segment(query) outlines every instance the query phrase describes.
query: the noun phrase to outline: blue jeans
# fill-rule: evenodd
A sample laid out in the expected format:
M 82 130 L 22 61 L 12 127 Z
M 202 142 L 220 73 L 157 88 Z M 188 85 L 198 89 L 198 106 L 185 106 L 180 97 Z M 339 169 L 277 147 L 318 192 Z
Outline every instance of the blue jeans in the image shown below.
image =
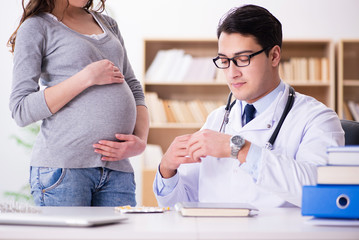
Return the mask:
M 134 179 L 134 173 L 116 171 L 105 168 L 59 168 L 37 167 L 30 167 L 30 177 L 31 193 L 37 206 L 118 206 L 129 205 L 136 206 L 135 193 L 136 185 Z

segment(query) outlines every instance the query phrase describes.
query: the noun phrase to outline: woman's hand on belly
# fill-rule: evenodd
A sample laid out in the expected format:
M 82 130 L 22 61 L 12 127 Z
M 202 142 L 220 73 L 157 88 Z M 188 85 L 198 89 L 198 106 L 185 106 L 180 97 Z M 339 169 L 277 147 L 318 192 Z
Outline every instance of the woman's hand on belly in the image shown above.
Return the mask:
M 102 155 L 101 160 L 108 161 L 117 161 L 138 155 L 144 151 L 146 146 L 146 142 L 134 135 L 116 134 L 115 136 L 120 141 L 115 141 L 101 140 L 97 143 L 92 145 L 95 149 L 94 152 Z
M 124 77 L 122 73 L 120 72 L 119 68 L 115 66 L 112 62 L 106 59 L 95 62 L 94 62 L 86 66 L 80 73 L 84 75 L 85 76 L 84 78 L 91 82 L 89 84 L 90 86 L 97 85 L 103 85 L 117 83 L 123 83 L 124 81 Z

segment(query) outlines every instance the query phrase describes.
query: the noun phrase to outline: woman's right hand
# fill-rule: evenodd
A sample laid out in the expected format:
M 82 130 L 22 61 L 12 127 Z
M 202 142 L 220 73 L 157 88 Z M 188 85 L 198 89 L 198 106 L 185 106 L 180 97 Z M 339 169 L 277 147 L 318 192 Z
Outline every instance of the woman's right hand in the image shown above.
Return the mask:
M 97 85 L 103 85 L 115 83 L 123 83 L 124 81 L 124 77 L 122 73 L 120 72 L 119 68 L 115 66 L 112 62 L 106 59 L 105 59 L 95 62 L 94 62 L 86 66 L 81 72 L 81 73 L 88 82 L 90 86 Z
M 119 68 L 114 65 L 111 61 L 105 59 L 100 61 L 94 62 L 88 65 L 78 73 L 56 85 L 48 88 L 44 90 L 46 102 L 50 111 L 54 114 L 58 111 L 75 97 L 87 88 L 96 85 L 103 85 L 117 83 L 124 83 L 124 77 Z

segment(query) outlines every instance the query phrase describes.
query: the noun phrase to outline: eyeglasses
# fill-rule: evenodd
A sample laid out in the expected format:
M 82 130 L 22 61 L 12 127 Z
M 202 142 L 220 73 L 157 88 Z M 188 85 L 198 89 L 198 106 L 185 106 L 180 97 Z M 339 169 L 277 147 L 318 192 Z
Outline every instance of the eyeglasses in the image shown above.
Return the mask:
M 234 61 L 232 62 L 238 67 L 244 67 L 250 65 L 250 59 L 255 56 L 263 52 L 269 48 L 265 48 L 257 52 L 253 53 L 249 55 L 239 55 L 232 58 L 228 58 L 221 56 L 217 56 L 217 57 L 213 59 L 213 61 L 216 67 L 220 69 L 225 69 L 230 67 L 230 61 Z

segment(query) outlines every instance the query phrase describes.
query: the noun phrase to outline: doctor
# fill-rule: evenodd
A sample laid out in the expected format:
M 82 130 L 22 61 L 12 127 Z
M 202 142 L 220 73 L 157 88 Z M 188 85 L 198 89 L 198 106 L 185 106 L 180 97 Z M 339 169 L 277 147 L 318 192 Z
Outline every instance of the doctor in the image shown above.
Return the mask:
M 213 59 L 216 66 L 224 71 L 228 85 L 235 99 L 233 103 L 227 106 L 229 112 L 227 124 L 225 105 L 212 112 L 201 130 L 191 135 L 184 135 L 176 138 L 162 158 L 154 183 L 154 192 L 160 205 L 171 206 L 180 201 L 221 202 L 237 202 L 250 203 L 258 207 L 277 207 L 300 206 L 302 186 L 316 184 L 316 166 L 327 164 L 326 147 L 344 145 L 344 133 L 336 113 L 315 99 L 299 93 L 290 93 L 290 86 L 280 79 L 278 68 L 281 56 L 282 34 L 281 24 L 272 14 L 262 7 L 251 5 L 247 5 L 232 10 L 222 19 L 218 27 L 218 56 Z M 278 125 L 282 116 L 289 109 L 275 142 L 267 143 Z

